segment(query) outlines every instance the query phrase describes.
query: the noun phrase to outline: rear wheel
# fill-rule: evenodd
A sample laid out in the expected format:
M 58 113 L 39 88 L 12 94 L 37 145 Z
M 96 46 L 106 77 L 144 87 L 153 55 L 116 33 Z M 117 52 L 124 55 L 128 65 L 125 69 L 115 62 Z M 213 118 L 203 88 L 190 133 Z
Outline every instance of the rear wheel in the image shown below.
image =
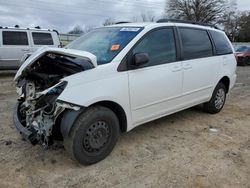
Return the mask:
M 104 159 L 113 149 L 118 139 L 120 131 L 119 128 L 119 123 L 118 119 L 114 113 L 114 112 L 109 109 L 105 107 L 99 106 L 93 106 L 79 116 L 72 128 L 68 137 L 64 138 L 64 145 L 66 149 L 70 154 L 72 158 L 76 160 L 82 164 L 89 165 L 100 161 Z
M 213 93 L 212 97 L 209 102 L 205 103 L 204 106 L 204 110 L 209 113 L 211 114 L 215 114 L 221 111 L 225 103 L 226 97 L 226 88 L 224 84 L 219 82 L 215 89 Z

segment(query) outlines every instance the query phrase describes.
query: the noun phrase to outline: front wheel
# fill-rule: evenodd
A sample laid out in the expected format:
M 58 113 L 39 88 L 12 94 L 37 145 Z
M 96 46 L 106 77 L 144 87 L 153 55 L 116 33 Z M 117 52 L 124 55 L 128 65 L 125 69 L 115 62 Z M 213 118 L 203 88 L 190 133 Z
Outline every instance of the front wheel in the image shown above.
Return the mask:
M 120 132 L 118 119 L 114 112 L 109 109 L 105 107 L 99 106 L 93 106 L 88 109 L 80 115 L 76 121 L 71 129 L 70 134 L 64 139 L 64 143 L 65 149 L 71 154 L 72 158 L 76 160 L 82 164 L 89 165 L 100 161 L 104 159 L 113 149 L 118 139 Z
M 205 103 L 204 106 L 204 110 L 209 113 L 211 114 L 215 114 L 221 111 L 225 103 L 226 99 L 226 88 L 224 84 L 219 82 L 215 89 L 213 93 L 212 97 L 209 102 Z

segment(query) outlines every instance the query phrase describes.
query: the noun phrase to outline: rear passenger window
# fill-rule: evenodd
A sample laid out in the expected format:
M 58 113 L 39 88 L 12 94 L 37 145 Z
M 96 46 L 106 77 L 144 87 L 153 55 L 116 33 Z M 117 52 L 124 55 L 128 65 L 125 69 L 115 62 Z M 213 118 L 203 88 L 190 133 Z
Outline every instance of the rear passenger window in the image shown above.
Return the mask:
M 26 32 L 12 31 L 2 31 L 3 43 L 3 45 L 28 45 L 28 39 L 27 34 Z
M 141 67 L 145 67 L 157 65 L 171 62 L 176 61 L 176 50 L 174 34 L 173 29 L 169 28 L 165 29 L 154 31 L 146 35 L 146 37 L 142 39 L 139 43 L 133 50 L 133 54 L 140 53 L 147 53 L 149 56 L 149 62 L 146 64 L 141 66 Z
M 212 44 L 208 35 L 207 31 L 203 30 L 186 28 L 180 28 L 180 32 L 183 49 L 183 53 L 184 57 L 185 60 L 199 58 L 208 57 L 213 55 Z
M 219 55 L 221 55 L 233 53 L 232 48 L 225 35 L 226 34 L 216 31 L 210 31 L 211 34 L 215 45 L 216 50 L 216 54 Z
M 53 41 L 52 37 L 50 33 L 46 33 L 36 32 L 32 32 L 32 34 L 33 40 L 35 45 L 53 45 Z

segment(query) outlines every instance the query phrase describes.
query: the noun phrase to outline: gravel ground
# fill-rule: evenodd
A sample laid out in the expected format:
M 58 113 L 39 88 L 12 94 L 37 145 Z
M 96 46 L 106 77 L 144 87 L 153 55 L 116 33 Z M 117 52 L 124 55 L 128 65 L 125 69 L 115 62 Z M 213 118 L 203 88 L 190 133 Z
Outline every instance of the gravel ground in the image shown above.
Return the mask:
M 90 166 L 82 166 L 71 159 L 64 149 L 61 143 L 57 143 L 47 151 L 40 145 L 33 146 L 28 142 L 24 141 L 16 130 L 12 122 L 12 109 L 15 103 L 16 97 L 12 74 L 1 74 L 0 83 L 0 177 L 0 187 L 227 187 L 250 187 L 250 67 L 239 67 L 237 84 L 229 96 L 223 111 L 216 115 L 210 115 L 203 112 L 200 107 L 192 108 L 141 126 L 121 136 L 113 152 L 105 160 Z

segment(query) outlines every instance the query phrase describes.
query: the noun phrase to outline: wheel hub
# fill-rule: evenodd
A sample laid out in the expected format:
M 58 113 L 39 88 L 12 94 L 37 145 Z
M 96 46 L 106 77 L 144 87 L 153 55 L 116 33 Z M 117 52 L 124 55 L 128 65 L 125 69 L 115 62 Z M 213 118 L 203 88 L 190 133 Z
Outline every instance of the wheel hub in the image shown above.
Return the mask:
M 107 142 L 110 134 L 109 135 L 110 131 L 108 125 L 103 121 L 98 121 L 91 125 L 87 130 L 84 136 L 83 142 L 83 146 L 87 152 L 95 152 L 100 150 Z
M 225 99 L 225 91 L 223 89 L 219 89 L 216 94 L 215 101 L 215 106 L 217 109 L 221 109 L 223 107 Z

